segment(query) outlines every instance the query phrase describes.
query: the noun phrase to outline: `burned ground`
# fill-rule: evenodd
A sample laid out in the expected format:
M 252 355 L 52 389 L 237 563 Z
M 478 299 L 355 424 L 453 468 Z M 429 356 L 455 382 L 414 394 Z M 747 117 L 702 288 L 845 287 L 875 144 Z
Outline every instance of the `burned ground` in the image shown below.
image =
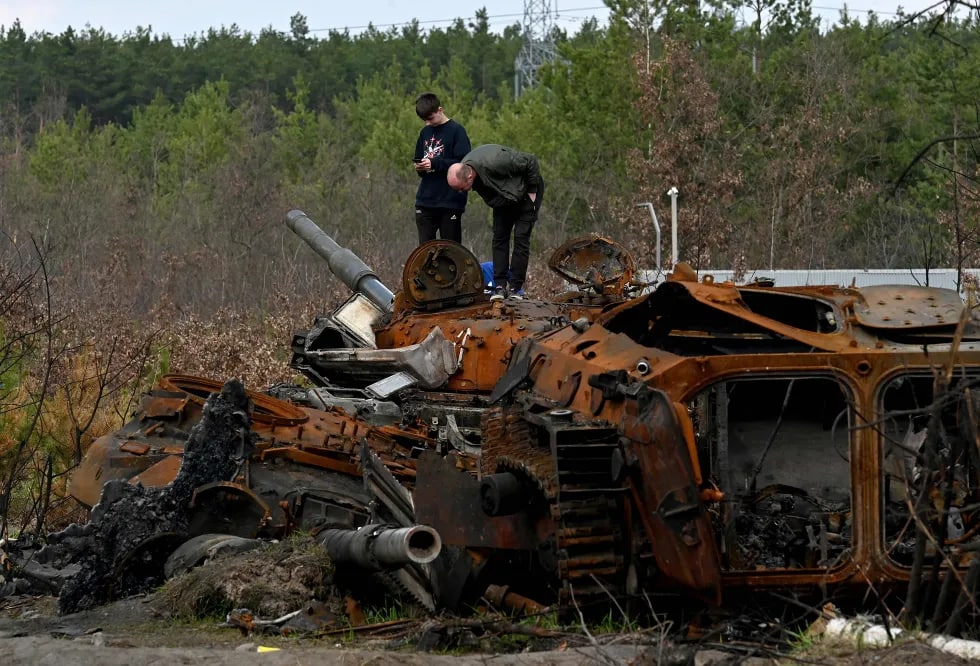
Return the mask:
M 529 650 L 529 641 L 471 627 L 468 634 L 476 639 L 468 649 L 420 651 L 416 645 L 427 629 L 438 626 L 438 620 L 415 620 L 404 625 L 402 638 L 377 639 L 351 629 L 323 638 L 262 636 L 243 637 L 237 629 L 219 626 L 219 619 L 190 622 L 175 621 L 169 614 L 166 601 L 160 593 L 119 600 L 94 609 L 67 615 L 56 615 L 54 597 L 11 597 L 0 601 L 0 645 L 4 663 L 11 666 L 92 662 L 108 666 L 137 664 L 209 663 L 215 665 L 309 666 L 331 664 L 375 664 L 379 666 L 445 664 L 468 666 L 501 663 L 514 663 L 565 666 L 584 664 L 628 664 L 636 666 L 705 664 L 759 666 L 782 664 L 821 664 L 837 666 L 861 666 L 872 664 L 935 666 L 973 663 L 941 652 L 917 642 L 904 642 L 887 649 L 862 649 L 838 643 L 817 641 L 775 651 L 744 643 L 685 645 L 659 639 L 658 632 L 606 634 L 594 633 L 592 641 L 580 630 L 569 629 L 566 637 Z M 255 654 L 260 645 L 277 651 Z

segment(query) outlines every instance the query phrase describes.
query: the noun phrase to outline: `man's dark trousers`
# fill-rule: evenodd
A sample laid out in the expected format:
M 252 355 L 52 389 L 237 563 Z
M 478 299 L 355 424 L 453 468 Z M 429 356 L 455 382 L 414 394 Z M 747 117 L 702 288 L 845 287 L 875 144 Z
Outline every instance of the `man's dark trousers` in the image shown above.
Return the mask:
M 508 285 L 511 291 L 518 292 L 524 288 L 529 261 L 531 233 L 537 220 L 543 196 L 543 186 L 537 194 L 534 203 L 525 195 L 522 201 L 493 209 L 493 227 L 492 256 L 494 267 L 494 281 L 497 286 Z M 513 232 L 513 254 L 511 259 L 510 240 Z

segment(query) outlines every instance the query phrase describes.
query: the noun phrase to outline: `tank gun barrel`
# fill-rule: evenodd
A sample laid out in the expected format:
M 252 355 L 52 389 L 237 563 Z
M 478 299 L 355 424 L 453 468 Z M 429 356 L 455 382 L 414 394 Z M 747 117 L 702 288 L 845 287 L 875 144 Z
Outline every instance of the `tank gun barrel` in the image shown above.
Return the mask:
M 375 524 L 365 526 L 355 530 L 347 529 L 325 529 L 316 536 L 317 540 L 328 552 L 336 564 L 346 563 L 369 569 L 391 569 L 414 563 L 425 564 L 435 560 L 441 549 L 441 538 L 433 528 L 424 525 L 396 528 Z
M 350 250 L 340 246 L 301 210 L 290 210 L 286 216 L 287 226 L 313 249 L 319 255 L 326 261 L 332 273 L 340 279 L 353 291 L 361 293 L 384 312 L 392 312 L 394 295 L 381 281 L 375 273 L 356 255 Z

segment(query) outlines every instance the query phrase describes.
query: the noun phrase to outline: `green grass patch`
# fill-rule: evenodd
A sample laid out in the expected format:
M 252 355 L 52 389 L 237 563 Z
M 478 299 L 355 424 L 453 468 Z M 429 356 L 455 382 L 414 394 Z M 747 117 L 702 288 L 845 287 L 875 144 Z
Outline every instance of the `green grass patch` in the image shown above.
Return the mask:
M 631 620 L 620 613 L 610 609 L 598 622 L 590 627 L 590 631 L 599 634 L 612 634 L 631 633 L 635 631 L 635 626 Z

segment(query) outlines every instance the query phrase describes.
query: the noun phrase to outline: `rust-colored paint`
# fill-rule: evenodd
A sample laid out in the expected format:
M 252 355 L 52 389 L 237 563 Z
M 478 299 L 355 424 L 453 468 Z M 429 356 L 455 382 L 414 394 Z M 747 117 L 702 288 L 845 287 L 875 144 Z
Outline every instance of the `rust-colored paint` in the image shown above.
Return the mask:
M 131 479 L 129 483 L 136 484 L 141 484 L 146 487 L 161 487 L 166 485 L 172 481 L 176 476 L 182 462 L 182 456 L 171 455 L 164 458 Z
M 638 516 L 650 535 L 653 551 L 665 576 L 703 594 L 714 603 L 720 600 L 720 575 L 717 550 L 696 483 L 699 474 L 694 472 L 685 438 L 672 404 L 661 391 L 639 392 L 637 399 L 625 398 L 624 436 L 628 439 L 627 454 L 635 459 L 635 474 L 630 477 L 630 486 L 638 507 Z
M 356 465 L 340 460 L 335 459 L 327 455 L 320 455 L 293 447 L 277 447 L 264 450 L 258 456 L 259 461 L 271 460 L 277 458 L 285 458 L 324 469 L 352 475 L 357 475 L 361 472 Z
M 432 313 L 407 311 L 397 313 L 390 326 L 376 332 L 378 348 L 396 348 L 418 343 L 435 327 L 440 327 L 447 339 L 457 343 L 461 358 L 460 368 L 449 379 L 446 390 L 479 393 L 490 393 L 507 368 L 513 346 L 522 339 L 555 330 L 581 317 L 591 318 L 598 314 L 598 309 L 569 304 L 559 304 L 531 300 L 485 302 L 454 309 L 451 314 L 441 311 Z
M 547 612 L 547 607 L 529 598 L 512 591 L 505 585 L 489 585 L 484 593 L 485 598 L 498 608 L 521 614 L 533 615 Z
M 141 456 L 149 452 L 150 448 L 148 444 L 136 442 L 125 442 L 120 446 L 120 450 L 127 453 L 130 453 Z

